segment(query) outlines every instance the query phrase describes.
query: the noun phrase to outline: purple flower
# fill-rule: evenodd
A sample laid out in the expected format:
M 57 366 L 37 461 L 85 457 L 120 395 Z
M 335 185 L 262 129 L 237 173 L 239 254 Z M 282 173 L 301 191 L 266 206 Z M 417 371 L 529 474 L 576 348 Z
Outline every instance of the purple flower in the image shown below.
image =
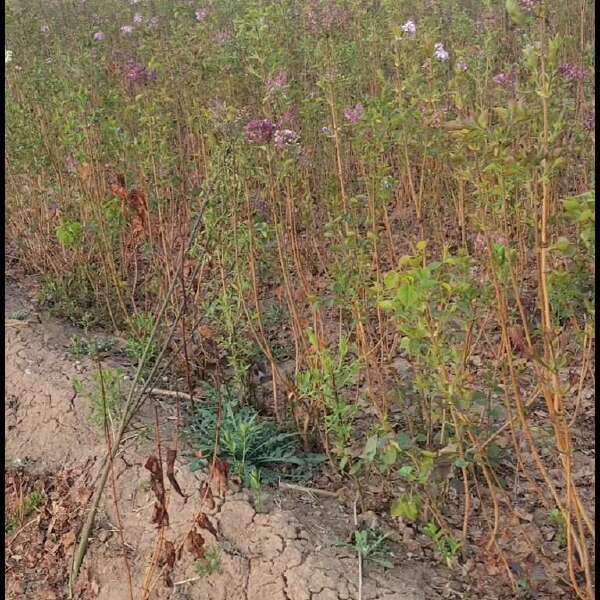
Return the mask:
M 143 17 L 140 13 L 136 13 L 133 18 L 133 23 L 137 25 L 141 24 L 143 21 Z
M 401 28 L 403 32 L 407 33 L 409 37 L 414 38 L 416 34 L 416 26 L 414 21 L 412 20 L 408 20 Z
M 48 33 L 50 30 L 48 25 L 43 25 L 40 29 L 41 33 Z
M 364 109 L 363 105 L 359 103 L 352 108 L 349 108 L 344 111 L 344 115 L 347 121 L 354 125 L 358 123 L 362 119 L 364 115 Z
M 283 148 L 287 146 L 293 145 L 298 143 L 299 137 L 297 133 L 291 130 L 287 129 L 276 130 L 273 136 L 273 140 L 275 144 L 278 148 Z
M 248 142 L 256 144 L 265 144 L 270 142 L 277 128 L 275 124 L 268 119 L 260 119 L 256 120 L 252 120 L 246 125 L 245 130 L 246 137 Z
M 202 8 L 195 11 L 195 17 L 198 22 L 202 22 L 208 17 L 209 13 L 209 12 L 207 8 Z
M 121 27 L 120 30 L 122 34 L 127 35 L 131 34 L 133 31 L 133 27 L 130 25 L 125 25 Z
M 566 81 L 570 82 L 579 81 L 584 81 L 588 78 L 588 74 L 586 70 L 575 65 L 568 63 L 564 63 L 559 66 L 558 70 L 558 74 Z
M 288 87 L 288 74 L 284 71 L 280 71 L 275 77 L 267 81 L 267 86 L 268 90 L 272 93 L 276 91 L 284 89 Z
M 589 132 L 593 132 L 595 129 L 595 111 L 594 111 L 585 115 L 584 119 L 583 124 L 584 129 Z
M 456 65 L 456 70 L 464 72 L 468 70 L 468 64 L 464 62 L 458 62 Z
M 94 41 L 100 42 L 105 40 L 106 38 L 106 34 L 101 31 L 99 31 L 95 33 L 93 37 Z
M 434 52 L 434 57 L 443 62 L 448 60 L 449 56 L 448 52 L 444 49 L 444 47 L 442 43 L 436 43 L 434 46 L 435 51 Z
M 511 73 L 499 73 L 493 77 L 493 81 L 498 85 L 504 87 L 508 87 L 514 84 L 515 80 L 515 75 Z

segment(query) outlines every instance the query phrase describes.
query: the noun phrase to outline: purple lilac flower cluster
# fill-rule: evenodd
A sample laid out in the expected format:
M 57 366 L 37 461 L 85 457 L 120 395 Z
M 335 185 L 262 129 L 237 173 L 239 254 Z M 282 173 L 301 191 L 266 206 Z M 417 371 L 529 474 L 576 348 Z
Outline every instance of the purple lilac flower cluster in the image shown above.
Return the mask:
M 273 136 L 273 141 L 276 146 L 281 149 L 282 148 L 293 145 L 298 143 L 299 137 L 297 133 L 291 130 L 287 129 L 278 129 Z
M 355 125 L 363 118 L 364 114 L 364 109 L 363 105 L 359 103 L 355 105 L 355 106 L 351 108 L 347 108 L 344 112 L 344 116 L 350 124 Z
M 280 149 L 285 147 L 294 145 L 299 142 L 299 135 L 295 132 L 289 129 L 282 129 L 276 124 L 268 119 L 256 119 L 251 121 L 246 125 L 245 130 L 246 138 L 249 143 L 263 145 L 272 142 Z
M 202 22 L 208 17 L 209 13 L 208 9 L 206 8 L 202 8 L 195 11 L 195 15 L 196 21 L 201 22 Z
M 442 43 L 436 43 L 434 46 L 434 54 L 435 58 L 443 62 L 447 61 L 449 58 L 449 54 L 445 49 Z
M 586 70 L 575 65 L 568 63 L 564 63 L 559 66 L 558 70 L 558 74 L 565 80 L 569 82 L 580 81 L 584 81 L 588 78 L 588 74 Z
M 409 20 L 401 27 L 402 31 L 408 35 L 408 37 L 413 38 L 416 36 L 416 26 L 415 22 L 411 19 L 412 20 Z
M 255 119 L 248 123 L 245 128 L 246 137 L 248 142 L 256 144 L 266 144 L 271 141 L 277 128 L 275 124 L 270 119 Z

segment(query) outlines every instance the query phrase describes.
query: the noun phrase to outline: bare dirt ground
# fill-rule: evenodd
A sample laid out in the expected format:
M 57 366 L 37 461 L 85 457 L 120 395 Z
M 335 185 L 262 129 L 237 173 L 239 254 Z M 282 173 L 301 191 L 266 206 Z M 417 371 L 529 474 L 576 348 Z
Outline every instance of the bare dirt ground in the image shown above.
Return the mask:
M 146 461 L 156 450 L 151 421 L 131 432 L 114 466 L 116 498 L 109 480 L 95 524 L 77 588 L 78 599 L 120 600 L 129 598 L 125 554 L 130 568 L 134 598 L 226 600 L 349 600 L 358 598 L 357 556 L 335 544 L 353 531 L 352 513 L 335 499 L 319 499 L 292 492 L 274 491 L 268 494 L 267 511 L 257 511 L 249 494 L 231 485 L 224 498 L 217 497 L 212 511 L 200 507 L 200 489 L 204 475 L 190 472 L 182 461 L 176 461 L 177 479 L 188 498 L 184 500 L 166 484 L 170 522 L 163 537 L 182 550 L 170 574 L 171 586 L 167 586 L 162 575 L 148 576 L 159 533 L 151 522 L 154 503 Z M 73 391 L 73 378 L 88 379 L 96 368 L 90 359 L 75 360 L 67 351 L 72 329 L 42 314 L 24 290 L 10 283 L 6 289 L 5 386 L 5 482 L 6 518 L 20 507 L 22 520 L 6 528 L 5 555 L 6 592 L 8 598 L 54 600 L 67 598 L 68 573 L 88 504 L 106 447 L 102 432 L 90 422 L 90 405 Z M 363 578 L 363 600 L 424 600 L 469 596 L 453 593 L 443 569 L 432 570 L 430 564 L 415 562 L 399 555 L 392 570 L 368 565 Z M 185 540 L 191 529 L 204 540 L 204 549 L 213 549 L 221 566 L 212 574 L 201 576 L 194 567 L 196 559 Z M 194 524 L 204 511 L 217 535 Z M 38 501 L 23 514 L 23 500 L 35 493 Z M 161 404 L 161 419 L 168 421 L 170 413 Z M 152 591 L 144 597 L 144 586 Z

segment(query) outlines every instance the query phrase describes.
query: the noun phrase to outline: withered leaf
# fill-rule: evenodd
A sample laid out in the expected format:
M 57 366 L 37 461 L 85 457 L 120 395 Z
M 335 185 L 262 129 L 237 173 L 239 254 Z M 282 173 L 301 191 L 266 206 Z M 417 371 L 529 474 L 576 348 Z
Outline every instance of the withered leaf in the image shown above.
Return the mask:
M 199 326 L 198 331 L 201 336 L 206 339 L 210 340 L 215 338 L 215 332 L 207 325 L 204 324 Z
M 144 224 L 147 220 L 148 211 L 146 198 L 144 192 L 140 190 L 136 189 L 132 189 L 129 193 L 127 198 L 130 206 L 134 209 Z
M 182 491 L 175 477 L 174 470 L 174 465 L 177 454 L 175 449 L 167 449 L 167 476 L 173 488 L 183 499 L 188 498 Z
M 76 540 L 76 536 L 75 531 L 71 530 L 62 536 L 61 541 L 62 544 L 64 549 L 66 550 L 68 549 L 75 544 Z
M 208 531 L 216 538 L 217 536 L 217 532 L 211 521 L 208 518 L 204 512 L 199 512 L 196 518 L 196 522 L 200 528 L 204 529 Z
M 80 178 L 84 181 L 88 180 L 91 174 L 91 167 L 87 162 L 86 164 L 85 162 L 80 165 L 78 170 Z
M 151 523 L 157 524 L 157 527 L 168 526 L 169 522 L 169 518 L 165 503 L 165 491 L 164 487 L 162 466 L 157 456 L 151 455 L 147 460 L 144 467 L 151 472 L 151 486 L 157 501 L 154 506 L 154 511 Z
M 111 192 L 117 197 L 123 201 L 127 200 L 127 193 L 125 188 L 121 186 L 117 183 L 111 183 Z
M 188 534 L 185 542 L 187 551 L 194 556 L 197 560 L 201 560 L 205 554 L 204 545 L 205 541 L 201 534 L 193 528 Z
M 224 496 L 227 490 L 227 484 L 228 464 L 217 457 L 216 456 L 214 462 L 211 468 L 210 479 L 216 485 L 217 491 L 217 495 Z
M 148 458 L 144 466 L 148 470 L 154 475 L 160 475 L 161 471 L 161 467 L 160 462 L 156 456 L 152 455 L 148 457 Z
M 165 508 L 163 503 L 155 502 L 154 506 L 154 510 L 152 518 L 151 523 L 156 524 L 158 528 L 169 525 L 169 518 L 168 513 Z
M 175 545 L 169 540 L 165 540 L 163 544 L 162 552 L 159 561 L 159 566 L 165 566 L 165 565 L 171 569 L 174 567 L 176 560 L 176 552 Z

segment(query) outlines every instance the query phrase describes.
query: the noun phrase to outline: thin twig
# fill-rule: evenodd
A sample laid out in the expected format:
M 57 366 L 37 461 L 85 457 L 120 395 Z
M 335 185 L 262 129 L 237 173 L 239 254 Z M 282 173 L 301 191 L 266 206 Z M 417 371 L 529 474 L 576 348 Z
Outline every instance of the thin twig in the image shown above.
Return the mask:
M 357 543 L 358 572 L 358 596 L 357 600 L 362 600 L 362 591 L 363 577 L 362 570 L 363 565 L 361 549 Z M 359 493 L 357 489 L 355 500 L 353 504 L 353 516 L 354 520 L 355 532 L 358 531 L 358 526 L 357 505 L 359 498 Z
M 197 397 L 185 392 L 174 390 L 170 390 L 157 388 L 153 388 L 147 392 L 151 395 L 159 396 L 168 397 L 179 399 L 192 400 Z
M 340 494 L 337 492 L 333 492 L 316 488 L 307 487 L 289 483 L 279 481 L 278 488 L 293 490 L 326 497 L 338 498 Z

